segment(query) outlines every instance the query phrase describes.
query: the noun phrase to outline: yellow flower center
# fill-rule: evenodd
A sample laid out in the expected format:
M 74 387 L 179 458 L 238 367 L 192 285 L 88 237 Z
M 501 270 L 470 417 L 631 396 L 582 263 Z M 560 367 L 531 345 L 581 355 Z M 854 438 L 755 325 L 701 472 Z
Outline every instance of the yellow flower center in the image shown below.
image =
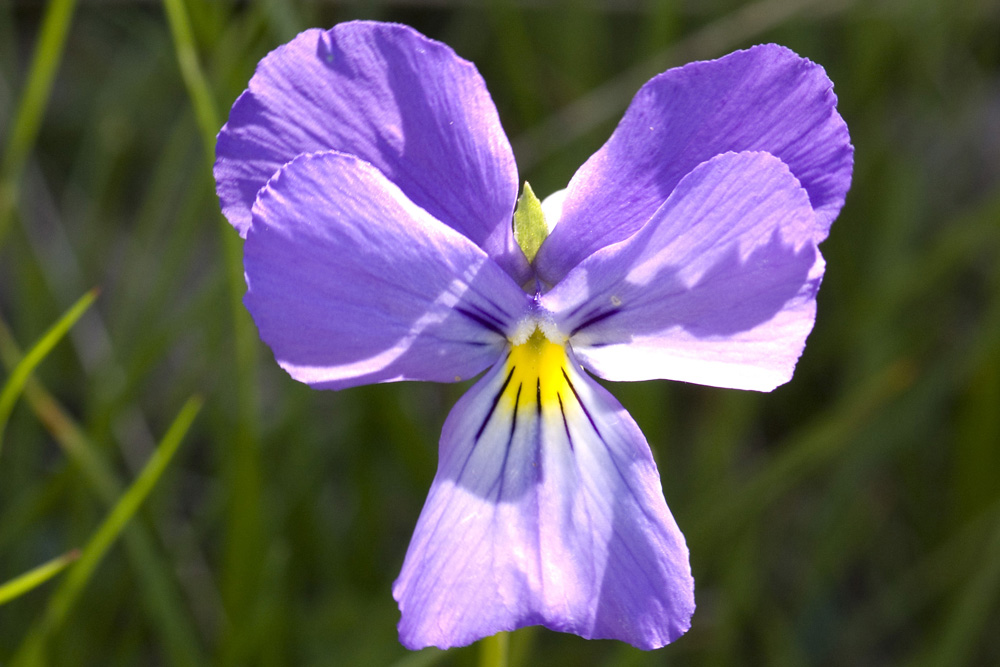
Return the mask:
M 540 411 L 545 406 L 562 406 L 570 392 L 567 370 L 568 365 L 565 347 L 549 340 L 537 327 L 524 343 L 513 346 L 507 362 L 509 379 L 506 383 L 500 403 L 508 410 L 530 408 Z

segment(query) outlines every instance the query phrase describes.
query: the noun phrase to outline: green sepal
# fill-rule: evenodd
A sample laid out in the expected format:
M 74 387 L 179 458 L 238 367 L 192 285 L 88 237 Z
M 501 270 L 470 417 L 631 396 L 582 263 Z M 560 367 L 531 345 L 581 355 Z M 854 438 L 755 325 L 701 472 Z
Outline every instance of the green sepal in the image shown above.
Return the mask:
M 524 253 L 529 263 L 533 261 L 540 247 L 548 234 L 548 228 L 546 224 L 540 201 L 534 193 L 527 181 L 525 181 L 522 193 L 518 199 L 514 215 L 514 235 L 517 242 Z

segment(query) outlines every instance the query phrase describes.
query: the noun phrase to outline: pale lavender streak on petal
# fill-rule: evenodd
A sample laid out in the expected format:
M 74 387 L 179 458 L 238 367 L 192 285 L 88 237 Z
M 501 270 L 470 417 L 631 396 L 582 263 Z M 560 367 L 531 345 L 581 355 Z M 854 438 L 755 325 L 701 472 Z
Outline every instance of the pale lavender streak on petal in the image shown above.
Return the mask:
M 528 275 L 527 263 L 512 238 L 511 217 L 518 187 L 517 167 L 494 105 L 478 70 L 447 47 L 403 25 L 350 21 L 327 31 L 308 30 L 262 59 L 245 93 L 234 103 L 229 120 L 219 133 L 215 174 L 224 213 L 243 236 L 251 223 L 250 210 L 259 190 L 278 169 L 301 153 L 332 150 L 355 155 L 376 166 L 416 204 L 478 244 L 521 283 Z
M 503 630 L 538 624 L 587 638 L 614 638 L 648 650 L 676 640 L 688 629 L 695 605 L 686 543 L 664 501 L 656 467 L 644 437 L 625 410 L 571 361 L 566 368 L 570 381 L 555 404 L 546 404 L 540 416 L 531 397 L 536 387 L 521 387 L 521 409 L 515 421 L 497 400 L 510 376 L 506 363 L 499 363 L 469 391 L 451 412 L 443 430 L 438 471 L 393 590 L 401 611 L 400 639 L 408 648 L 460 646 Z
M 654 77 L 640 89 L 610 140 L 581 167 L 571 181 L 561 221 L 541 249 L 535 263 L 543 279 L 554 285 L 575 265 L 600 248 L 628 237 L 644 224 L 684 176 L 702 162 L 727 151 L 767 151 L 784 161 L 802 184 L 816 213 L 815 242 L 823 240 L 842 206 L 850 184 L 854 153 L 845 123 L 836 110 L 836 97 L 823 68 L 778 45 L 768 44 L 731 54 L 714 61 L 692 63 Z
M 279 364 L 296 379 L 319 388 L 336 389 L 363 384 L 411 379 L 449 382 L 473 377 L 496 360 L 506 343 L 506 336 L 526 310 L 530 298 L 476 245 L 411 202 L 375 168 L 349 155 L 331 152 L 301 156 L 285 167 L 266 185 L 254 207 L 253 224 L 245 244 L 245 269 L 248 287 L 245 303 Z
M 645 227 L 628 240 L 602 250 L 585 260 L 542 300 L 556 315 L 560 327 L 571 334 L 571 343 L 584 366 L 606 379 L 617 380 L 673 379 L 716 386 L 767 391 L 789 380 L 815 320 L 815 297 L 825 265 L 814 241 L 814 215 L 806 194 L 783 162 L 767 153 L 726 153 L 705 163 L 686 176 Z

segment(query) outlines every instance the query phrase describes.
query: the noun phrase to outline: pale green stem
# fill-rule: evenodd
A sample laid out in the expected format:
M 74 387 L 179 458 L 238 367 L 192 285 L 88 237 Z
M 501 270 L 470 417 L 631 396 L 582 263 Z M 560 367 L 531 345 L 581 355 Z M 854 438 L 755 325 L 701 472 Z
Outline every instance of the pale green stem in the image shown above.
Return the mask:
M 510 634 L 507 632 L 500 632 L 492 636 L 484 638 L 479 641 L 480 651 L 480 667 L 507 667 L 508 663 L 509 643 Z

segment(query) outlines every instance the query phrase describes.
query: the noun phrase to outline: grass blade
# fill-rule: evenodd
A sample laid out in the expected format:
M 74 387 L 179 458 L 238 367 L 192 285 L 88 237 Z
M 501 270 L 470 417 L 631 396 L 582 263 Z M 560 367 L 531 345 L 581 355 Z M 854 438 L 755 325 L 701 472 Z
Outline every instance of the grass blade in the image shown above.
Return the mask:
M 251 611 L 258 598 L 261 562 L 257 556 L 263 548 L 262 495 L 260 448 L 258 444 L 258 404 L 256 368 L 257 341 L 255 329 L 242 305 L 242 297 L 245 290 L 241 240 L 231 227 L 218 215 L 233 331 L 236 368 L 235 389 L 238 402 L 238 421 L 227 461 L 231 463 L 227 474 L 232 481 L 229 503 L 228 529 L 222 589 L 230 620 L 229 632 L 220 649 L 220 663 L 226 665 L 241 664 L 256 651 L 260 636 L 253 626 Z M 179 66 L 196 116 L 209 173 L 214 163 L 216 134 L 221 125 L 220 115 L 199 60 L 191 21 L 184 0 L 162 0 Z
M 73 550 L 63 555 L 55 558 L 15 578 L 0 586 L 0 606 L 26 593 L 44 583 L 59 573 L 80 556 L 79 550 Z
M 159 480 L 169 464 L 202 405 L 202 399 L 195 395 L 186 402 L 142 471 L 118 502 L 82 550 L 79 561 L 69 572 L 59 588 L 54 594 L 42 619 L 27 636 L 12 664 L 17 665 L 41 665 L 46 663 L 43 652 L 48 639 L 60 626 L 106 553 L 139 508 Z
M 988 630 L 991 609 L 1000 597 L 1000 523 L 996 523 L 981 564 L 980 570 L 972 575 L 959 593 L 952 609 L 943 616 L 943 627 L 933 650 L 916 661 L 916 665 L 951 665 L 974 664 L 977 648 L 982 645 L 980 639 Z
M 179 66 L 193 105 L 199 128 L 203 136 L 212 138 L 211 144 L 214 154 L 214 137 L 221 125 L 218 112 L 207 81 L 200 66 L 190 21 L 183 0 L 164 0 L 163 4 L 169 22 Z
M 83 295 L 39 340 L 14 368 L 0 393 L 0 451 L 2 451 L 3 435 L 7 420 L 31 373 L 65 335 L 93 303 L 100 291 L 94 288 Z
M 76 4 L 76 0 L 51 0 L 46 11 L 25 90 L 10 129 L 0 165 L 0 245 L 1 247 L 16 205 L 20 179 L 25 162 L 37 135 L 50 94 Z
M 161 643 L 167 649 L 172 665 L 195 667 L 206 663 L 195 628 L 173 583 L 171 569 L 157 548 L 153 536 L 142 523 L 133 523 L 126 529 L 123 539 L 130 560 L 141 582 L 140 587 L 148 607 L 162 636 Z M 24 390 L 25 399 L 39 420 L 68 457 L 77 465 L 93 493 L 109 509 L 115 505 L 124 487 L 100 450 L 66 409 L 35 377 L 29 377 Z M 23 356 L 4 322 L 0 318 L 0 359 L 9 370 L 21 362 Z

